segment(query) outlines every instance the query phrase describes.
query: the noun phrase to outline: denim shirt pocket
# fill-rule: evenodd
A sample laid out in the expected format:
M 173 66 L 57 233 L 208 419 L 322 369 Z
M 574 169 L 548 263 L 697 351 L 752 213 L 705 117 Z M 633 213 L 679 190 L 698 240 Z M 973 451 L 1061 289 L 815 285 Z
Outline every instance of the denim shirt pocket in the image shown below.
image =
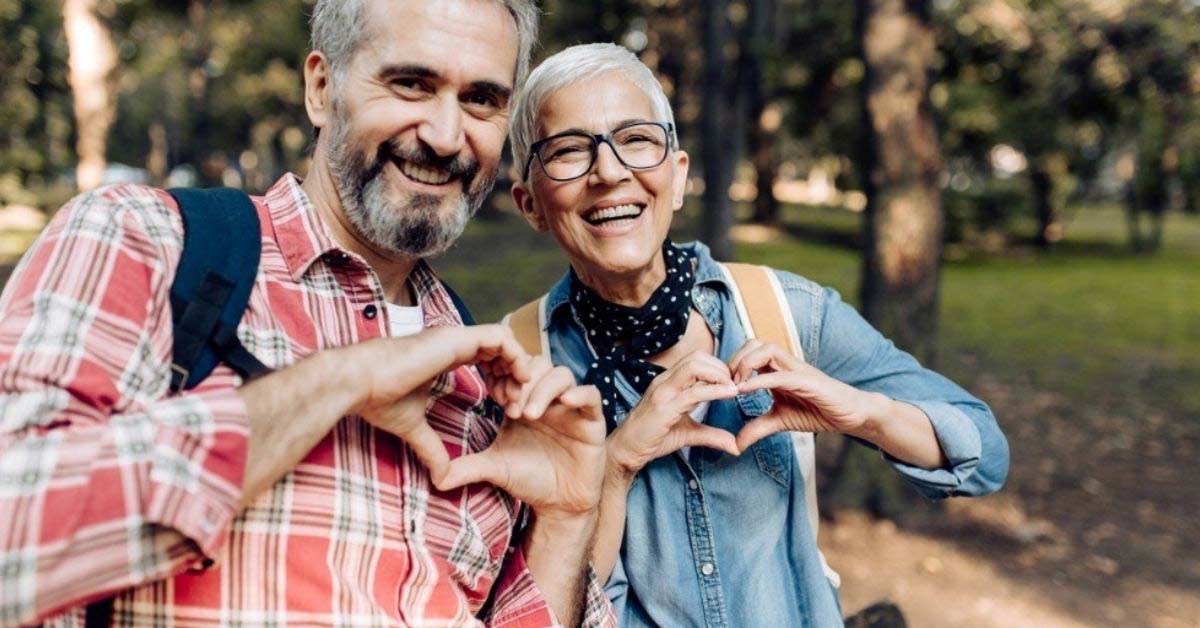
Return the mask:
M 779 433 L 764 438 L 750 447 L 758 468 L 761 472 L 785 488 L 790 488 L 792 475 L 790 467 L 793 463 L 792 442 L 789 434 Z M 762 415 L 770 409 L 774 400 L 766 390 L 761 390 L 737 396 L 738 406 L 747 422 Z

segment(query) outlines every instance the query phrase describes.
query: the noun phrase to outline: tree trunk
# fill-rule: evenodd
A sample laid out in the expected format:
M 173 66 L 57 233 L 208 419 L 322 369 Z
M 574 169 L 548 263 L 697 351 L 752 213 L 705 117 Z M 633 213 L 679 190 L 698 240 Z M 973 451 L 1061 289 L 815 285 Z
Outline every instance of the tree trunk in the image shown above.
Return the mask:
M 754 203 L 753 222 L 761 224 L 776 224 L 778 220 L 778 204 L 773 191 L 780 161 L 776 157 L 775 138 L 779 128 L 781 115 L 775 100 L 775 85 L 767 77 L 766 67 L 772 60 L 779 45 L 777 38 L 782 29 L 777 27 L 777 3 L 773 0 L 751 0 L 749 14 L 749 34 L 747 41 L 745 60 L 743 64 L 750 101 L 748 119 L 752 126 L 749 136 L 749 154 L 754 166 L 757 192 Z
M 939 182 L 942 166 L 940 148 L 929 100 L 931 64 L 935 50 L 933 34 L 929 23 L 928 2 L 909 0 L 858 0 L 860 12 L 859 25 L 865 65 L 864 95 L 865 132 L 863 173 L 868 199 L 864 227 L 866 245 L 861 296 L 865 317 L 899 346 L 929 364 L 935 357 L 940 264 L 944 223 Z
M 739 92 L 733 74 L 736 64 L 727 55 L 727 51 L 734 42 L 731 25 L 728 19 L 729 0 L 705 0 L 703 26 L 704 62 L 702 87 L 701 134 L 701 156 L 705 179 L 701 232 L 701 238 L 711 249 L 713 256 L 720 260 L 732 259 L 733 253 L 729 232 L 734 222 L 733 207 L 729 197 L 729 191 L 742 146 L 745 112 L 745 100 Z
M 1030 169 L 1030 178 L 1035 212 L 1038 222 L 1038 231 L 1035 237 L 1035 243 L 1039 248 L 1048 249 L 1057 241 L 1057 233 L 1060 226 L 1053 196 L 1053 179 L 1036 157 Z
M 863 228 L 865 245 L 861 292 L 864 316 L 886 336 L 927 365 L 935 360 L 940 264 L 944 223 L 939 185 L 941 153 L 929 99 L 931 64 L 935 50 L 927 2 L 918 0 L 857 0 L 857 26 L 865 68 L 862 97 L 864 139 L 859 160 L 868 201 Z M 877 516 L 898 516 L 918 506 L 919 501 L 872 450 L 849 442 L 825 494 L 836 504 L 865 508 Z
M 90 190 L 101 184 L 106 164 L 106 150 L 109 131 L 115 118 L 116 104 L 116 80 L 117 52 L 108 27 L 96 12 L 98 0 L 63 0 L 64 31 L 68 47 L 68 79 L 71 86 L 76 124 L 76 150 L 78 161 L 76 172 L 77 186 L 80 191 Z

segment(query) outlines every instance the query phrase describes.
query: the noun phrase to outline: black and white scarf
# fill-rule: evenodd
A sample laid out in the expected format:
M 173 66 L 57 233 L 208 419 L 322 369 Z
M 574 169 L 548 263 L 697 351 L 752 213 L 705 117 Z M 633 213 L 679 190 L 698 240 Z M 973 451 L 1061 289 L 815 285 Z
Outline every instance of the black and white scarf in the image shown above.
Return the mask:
M 663 255 L 666 267 L 666 278 L 643 306 L 634 308 L 608 302 L 580 281 L 572 269 L 570 276 L 570 303 L 576 318 L 584 328 L 586 337 L 596 356 L 592 361 L 584 383 L 597 386 L 602 396 L 603 409 L 611 431 L 619 397 L 614 378 L 619 371 L 639 394 L 643 394 L 653 379 L 665 369 L 645 360 L 675 345 L 686 331 L 692 303 L 691 293 L 694 282 L 694 255 L 691 251 L 678 248 L 668 240 L 663 245 Z

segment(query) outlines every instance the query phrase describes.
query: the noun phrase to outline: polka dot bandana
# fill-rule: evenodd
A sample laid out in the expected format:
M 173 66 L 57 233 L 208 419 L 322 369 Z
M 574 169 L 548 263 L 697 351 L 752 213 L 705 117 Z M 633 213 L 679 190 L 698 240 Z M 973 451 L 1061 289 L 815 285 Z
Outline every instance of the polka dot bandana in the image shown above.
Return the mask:
M 634 308 L 609 302 L 579 280 L 573 270 L 570 275 L 570 303 L 576 318 L 582 325 L 594 355 L 584 382 L 597 387 L 602 395 L 603 409 L 611 431 L 619 397 L 614 381 L 619 371 L 638 393 L 644 393 L 651 381 L 665 369 L 645 360 L 675 345 L 685 333 L 692 304 L 691 293 L 694 282 L 694 256 L 690 251 L 678 248 L 667 239 L 662 252 L 666 268 L 666 278 L 643 306 Z

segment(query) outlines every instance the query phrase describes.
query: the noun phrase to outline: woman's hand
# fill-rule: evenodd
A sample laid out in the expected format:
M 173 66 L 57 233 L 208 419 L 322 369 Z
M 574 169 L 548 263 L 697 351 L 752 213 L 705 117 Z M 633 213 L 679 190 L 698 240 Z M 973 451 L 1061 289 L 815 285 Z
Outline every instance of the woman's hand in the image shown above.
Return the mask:
M 692 352 L 661 374 L 650 384 L 641 400 L 626 419 L 607 439 L 609 469 L 628 481 L 649 462 L 685 447 L 700 446 L 718 449 L 737 456 L 740 452 L 733 435 L 727 431 L 694 421 L 688 414 L 702 403 L 735 397 L 737 393 L 729 368 L 715 357 L 702 352 Z
M 744 393 L 762 389 L 771 392 L 775 403 L 769 412 L 747 423 L 737 436 L 737 446 L 743 451 L 762 438 L 781 431 L 820 432 L 836 432 L 867 438 L 890 401 L 884 396 L 859 390 L 830 377 L 776 345 L 756 340 L 749 340 L 730 361 L 729 368 L 740 392 Z

